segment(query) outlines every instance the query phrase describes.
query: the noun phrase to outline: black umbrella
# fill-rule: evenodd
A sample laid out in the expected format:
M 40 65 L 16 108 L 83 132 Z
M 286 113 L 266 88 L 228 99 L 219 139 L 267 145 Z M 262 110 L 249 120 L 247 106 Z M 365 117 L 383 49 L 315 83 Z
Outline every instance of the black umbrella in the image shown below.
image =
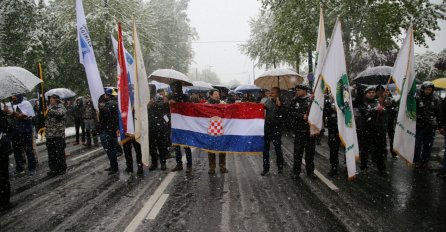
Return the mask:
M 387 84 L 392 73 L 393 68 L 388 66 L 377 66 L 375 67 L 366 69 L 353 79 L 353 82 L 357 84 L 368 85 L 387 85 Z M 390 83 L 393 83 L 393 80 L 391 80 Z

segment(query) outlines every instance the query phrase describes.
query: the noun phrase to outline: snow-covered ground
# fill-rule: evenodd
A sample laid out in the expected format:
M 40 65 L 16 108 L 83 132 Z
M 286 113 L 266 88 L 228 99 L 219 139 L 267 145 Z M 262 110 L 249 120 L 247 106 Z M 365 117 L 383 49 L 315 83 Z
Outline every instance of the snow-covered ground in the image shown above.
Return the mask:
M 69 127 L 65 129 L 65 136 L 67 137 L 76 135 L 75 134 L 75 127 Z M 45 137 L 43 138 L 41 138 L 41 135 L 37 135 L 36 142 L 36 144 L 40 144 L 45 143 L 46 139 Z

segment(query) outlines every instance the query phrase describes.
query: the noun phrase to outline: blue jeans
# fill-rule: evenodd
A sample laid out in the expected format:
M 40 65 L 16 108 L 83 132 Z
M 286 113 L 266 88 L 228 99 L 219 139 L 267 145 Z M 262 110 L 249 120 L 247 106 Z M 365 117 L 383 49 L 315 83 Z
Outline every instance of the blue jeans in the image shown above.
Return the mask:
M 175 146 L 176 159 L 177 165 L 181 165 L 182 167 L 182 160 L 181 147 L 179 146 Z M 184 147 L 184 148 L 186 155 L 187 165 L 190 166 L 192 165 L 192 159 L 191 148 L 187 147 Z
M 114 171 L 118 170 L 117 153 L 116 147 L 117 145 L 117 140 L 116 140 L 114 132 L 104 131 L 100 133 L 100 137 L 102 145 L 107 155 L 110 162 L 110 168 Z
M 436 128 L 434 127 L 416 127 L 416 139 L 415 143 L 414 162 L 416 162 L 427 163 L 430 159 L 431 153 L 431 149 L 433 144 L 435 133 Z

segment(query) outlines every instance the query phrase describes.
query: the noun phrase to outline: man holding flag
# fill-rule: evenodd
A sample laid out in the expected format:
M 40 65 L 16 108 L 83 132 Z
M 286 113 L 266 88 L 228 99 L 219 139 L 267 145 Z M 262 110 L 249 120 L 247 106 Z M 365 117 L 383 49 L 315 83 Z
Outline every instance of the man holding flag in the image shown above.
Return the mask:
M 356 174 L 356 164 L 355 160 L 359 155 L 358 145 L 356 131 L 356 126 L 354 118 L 351 94 L 347 74 L 345 56 L 343 42 L 342 38 L 341 23 L 338 18 L 336 23 L 324 61 L 321 70 L 321 77 L 333 96 L 335 106 L 337 113 L 337 120 L 339 135 L 341 141 L 345 148 L 346 160 L 348 175 L 349 179 L 353 179 Z

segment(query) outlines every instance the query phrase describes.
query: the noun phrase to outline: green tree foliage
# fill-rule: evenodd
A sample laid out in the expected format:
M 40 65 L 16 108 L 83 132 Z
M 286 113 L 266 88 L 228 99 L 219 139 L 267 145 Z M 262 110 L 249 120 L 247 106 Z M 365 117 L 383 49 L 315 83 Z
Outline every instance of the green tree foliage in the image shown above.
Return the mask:
M 294 66 L 306 57 L 309 51 L 315 51 L 320 6 L 325 10 L 326 34 L 328 38 L 331 33 L 332 26 L 339 15 L 343 25 L 343 36 L 346 53 L 347 64 L 350 72 L 353 64 L 352 53 L 358 46 L 365 46 L 381 54 L 386 54 L 391 50 L 397 48 L 401 37 L 401 32 L 406 30 L 412 22 L 415 28 L 415 42 L 420 45 L 426 45 L 426 38 L 435 39 L 435 30 L 439 30 L 438 20 L 445 20 L 446 3 L 435 4 L 428 0 L 418 0 L 408 1 L 398 0 L 392 1 L 370 0 L 326 0 L 322 1 L 296 0 L 262 0 L 264 12 L 252 25 L 258 25 L 260 21 L 264 21 L 265 16 L 273 19 L 268 32 L 262 33 L 252 33 L 251 38 L 243 50 L 254 59 L 261 60 L 266 60 L 270 66 L 273 60 L 279 60 Z M 271 54 L 253 52 L 258 44 L 252 41 L 273 41 L 274 45 L 268 44 L 277 48 L 277 58 L 273 59 L 267 58 Z M 264 38 L 254 38 L 259 36 Z
M 148 73 L 159 68 L 173 68 L 186 73 L 193 57 L 191 42 L 196 36 L 196 32 L 190 25 L 186 12 L 189 0 L 152 0 L 148 1 L 132 0 L 83 0 L 84 9 L 100 73 L 104 86 L 116 86 L 116 64 L 110 35 L 117 37 L 117 26 L 118 20 L 122 24 L 125 47 L 132 53 L 132 15 L 134 15 L 136 22 Z M 87 81 L 83 67 L 79 62 L 76 22 L 75 0 L 49 0 L 47 6 L 43 0 L 38 0 L 36 5 L 35 0 L 1 0 L 0 5 L 0 65 L 22 66 L 31 71 L 35 72 L 37 62 L 42 62 L 45 76 L 45 88 L 66 87 L 72 89 L 80 95 L 88 93 Z

